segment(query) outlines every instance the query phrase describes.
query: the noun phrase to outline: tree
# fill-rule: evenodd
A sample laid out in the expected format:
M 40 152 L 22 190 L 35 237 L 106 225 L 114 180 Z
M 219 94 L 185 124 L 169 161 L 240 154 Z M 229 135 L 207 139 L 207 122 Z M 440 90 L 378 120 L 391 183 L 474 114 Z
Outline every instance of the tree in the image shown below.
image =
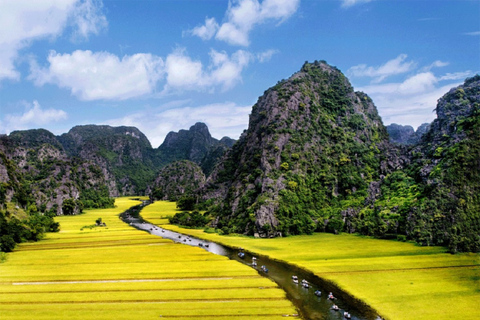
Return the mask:
M 177 201 L 177 208 L 181 209 L 182 210 L 187 210 L 189 211 L 194 210 L 194 205 L 195 207 L 196 199 L 192 196 L 187 196 L 184 196 Z
M 2 235 L 0 238 L 0 251 L 5 252 L 12 252 L 16 245 L 16 243 L 12 236 L 8 235 Z
M 62 208 L 64 215 L 73 215 L 75 212 L 76 204 L 74 200 L 70 198 L 71 199 L 66 199 L 63 201 Z

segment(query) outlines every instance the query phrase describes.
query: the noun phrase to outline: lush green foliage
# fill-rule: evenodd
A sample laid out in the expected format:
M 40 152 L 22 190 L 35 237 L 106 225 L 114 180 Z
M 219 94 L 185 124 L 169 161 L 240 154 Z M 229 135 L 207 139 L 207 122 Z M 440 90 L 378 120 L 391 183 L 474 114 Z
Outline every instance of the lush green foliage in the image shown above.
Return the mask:
M 5 252 L 9 252 L 13 250 L 17 243 L 28 241 L 38 241 L 44 237 L 45 232 L 57 232 L 61 229 L 59 223 L 54 221 L 52 214 L 38 212 L 35 206 L 30 206 L 30 212 L 29 210 L 26 218 L 19 218 L 8 209 L 4 210 L 0 210 L 0 251 Z
M 169 218 L 169 222 L 172 224 L 176 224 L 181 226 L 190 227 L 204 227 L 209 221 L 208 217 L 204 214 L 203 215 L 197 211 L 189 212 L 185 211 L 183 212 L 177 213 L 173 216 Z
M 359 233 L 383 238 L 412 239 L 423 245 L 441 245 L 449 247 L 451 252 L 480 250 L 480 75 L 466 80 L 464 85 L 453 89 L 440 100 L 437 109 L 438 117 L 418 143 L 408 147 L 389 144 L 386 130 L 370 98 L 363 93 L 355 92 L 342 73 L 322 62 L 305 63 L 300 72 L 265 92 L 253 108 L 248 129 L 217 169 L 214 182 L 208 185 L 207 193 L 217 197 L 217 188 L 223 188 L 222 199 L 202 205 L 215 217 L 213 226 L 227 233 L 257 234 L 264 236 L 310 234 L 315 231 Z

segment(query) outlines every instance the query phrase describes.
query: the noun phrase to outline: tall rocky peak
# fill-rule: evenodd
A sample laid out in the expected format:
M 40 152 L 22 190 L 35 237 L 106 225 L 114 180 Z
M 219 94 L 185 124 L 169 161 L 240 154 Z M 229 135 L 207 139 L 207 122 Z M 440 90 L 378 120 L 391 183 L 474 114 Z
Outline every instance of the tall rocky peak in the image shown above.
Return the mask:
M 172 132 L 168 133 L 163 143 L 158 148 L 159 157 L 162 159 L 163 163 L 169 163 L 180 160 L 189 160 L 201 166 L 204 173 L 208 175 L 212 171 L 214 166 L 227 149 L 232 146 L 235 140 L 225 137 L 219 141 L 211 136 L 207 126 L 203 123 L 198 122 L 187 130 L 181 130 L 178 132 Z
M 192 194 L 204 185 L 206 178 L 199 165 L 188 160 L 180 160 L 167 165 L 161 169 L 154 182 L 151 187 L 150 193 L 155 200 L 164 200 L 175 201 L 185 195 L 190 195 Z
M 103 172 L 113 184 L 109 185 L 111 195 L 125 195 L 142 194 L 146 190 L 148 183 L 154 179 L 156 163 L 156 160 L 150 143 L 146 136 L 135 127 L 113 127 L 105 125 L 85 125 L 73 127 L 68 133 L 62 135 L 59 139 L 62 143 L 64 147 L 71 156 L 77 156 L 95 162 L 101 167 Z
M 62 203 L 67 199 L 75 200 L 88 198 L 87 194 L 97 193 L 108 198 L 107 180 L 96 163 L 83 159 L 69 157 L 55 135 L 46 130 L 40 129 L 22 131 L 15 131 L 0 138 L 0 189 L 3 188 L 6 193 L 5 200 L 13 202 L 25 209 L 27 205 L 34 204 L 43 211 L 50 210 L 59 214 L 63 213 Z M 75 207 L 75 212 L 80 211 L 79 207 Z
M 438 116 L 433 122 L 418 144 L 412 150 L 413 163 L 411 170 L 416 174 L 415 178 L 424 185 L 423 192 L 424 201 L 419 208 L 417 215 L 412 215 L 412 225 L 422 230 L 421 241 L 428 244 L 438 244 L 448 246 L 452 252 L 461 251 L 480 251 L 480 101 L 480 76 L 477 75 L 466 80 L 464 84 L 452 89 L 438 100 L 436 111 Z
M 119 150 L 119 147 L 127 143 L 131 146 L 136 146 L 136 148 L 151 149 L 151 144 L 145 135 L 135 127 L 129 127 L 123 126 L 117 127 L 113 127 L 105 125 L 84 125 L 82 126 L 75 126 L 67 133 L 62 135 L 59 139 L 68 151 L 72 153 L 77 153 L 85 144 L 92 143 L 105 147 L 110 147 Z
M 429 123 L 425 123 L 419 126 L 415 132 L 413 127 L 409 125 L 401 125 L 393 123 L 387 126 L 386 128 L 390 138 L 390 141 L 395 143 L 407 145 L 412 145 L 418 143 L 421 138 L 427 131 L 430 125 Z
M 355 92 L 347 79 L 338 69 L 323 62 L 306 63 L 299 72 L 266 91 L 253 107 L 248 129 L 212 174 L 205 187 L 205 198 L 218 198 L 218 206 L 214 210 L 217 217 L 214 224 L 228 232 L 237 232 L 267 236 L 286 234 L 309 233 L 316 229 L 323 228 L 326 207 L 353 196 L 365 194 L 370 183 L 390 169 L 385 157 L 389 148 L 388 134 L 371 99 L 363 93 Z

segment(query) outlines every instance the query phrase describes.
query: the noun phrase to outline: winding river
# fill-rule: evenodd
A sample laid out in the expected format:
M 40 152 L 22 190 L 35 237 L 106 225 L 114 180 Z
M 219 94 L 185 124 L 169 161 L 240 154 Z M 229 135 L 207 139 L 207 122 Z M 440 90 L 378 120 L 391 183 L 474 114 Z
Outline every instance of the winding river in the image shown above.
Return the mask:
M 200 247 L 214 254 L 225 256 L 254 268 L 262 275 L 276 282 L 286 293 L 288 299 L 294 303 L 300 313 L 299 318 L 314 320 L 318 319 L 327 320 L 335 320 L 346 319 L 345 312 L 350 315 L 350 319 L 361 320 L 376 320 L 380 319 L 370 308 L 332 285 L 309 272 L 289 264 L 263 256 L 255 255 L 241 249 L 232 248 L 213 242 L 207 241 L 164 229 L 143 220 L 139 214 L 143 205 L 131 208 L 119 216 L 123 221 L 140 230 L 187 245 Z M 298 283 L 293 282 L 292 275 L 298 276 Z M 303 279 L 307 281 L 308 288 L 301 283 Z M 328 297 L 331 291 L 335 297 L 333 300 Z M 333 309 L 334 305 L 338 306 L 338 310 Z

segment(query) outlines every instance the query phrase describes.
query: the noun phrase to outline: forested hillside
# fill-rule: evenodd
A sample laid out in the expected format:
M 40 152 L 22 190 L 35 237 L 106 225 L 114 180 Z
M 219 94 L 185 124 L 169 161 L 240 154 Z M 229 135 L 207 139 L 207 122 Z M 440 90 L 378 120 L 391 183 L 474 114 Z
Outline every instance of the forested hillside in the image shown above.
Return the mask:
M 319 61 L 305 64 L 299 72 L 266 91 L 253 107 L 248 129 L 230 151 L 209 178 L 200 196 L 209 203 L 214 202 L 210 208 L 211 224 L 225 233 L 235 232 L 265 237 L 310 233 L 315 231 L 360 233 L 384 238 L 411 239 L 425 245 L 446 245 L 453 251 L 480 251 L 480 201 L 479 197 L 480 177 L 479 76 L 467 80 L 464 85 L 453 89 L 440 100 L 436 109 L 438 118 L 430 125 L 420 127 L 419 134 L 428 129 L 415 144 L 409 140 L 410 146 L 389 143 L 388 134 L 371 99 L 362 92 L 354 92 L 346 77 L 337 69 Z

